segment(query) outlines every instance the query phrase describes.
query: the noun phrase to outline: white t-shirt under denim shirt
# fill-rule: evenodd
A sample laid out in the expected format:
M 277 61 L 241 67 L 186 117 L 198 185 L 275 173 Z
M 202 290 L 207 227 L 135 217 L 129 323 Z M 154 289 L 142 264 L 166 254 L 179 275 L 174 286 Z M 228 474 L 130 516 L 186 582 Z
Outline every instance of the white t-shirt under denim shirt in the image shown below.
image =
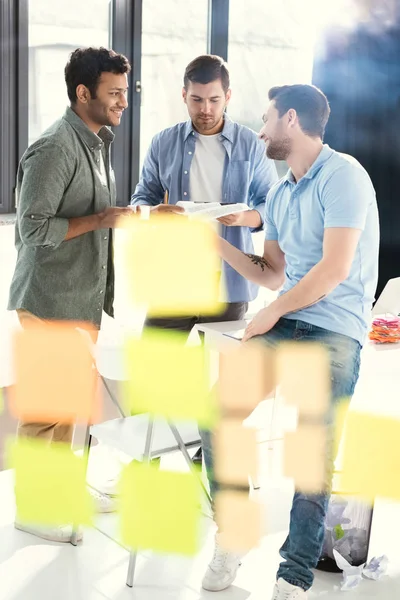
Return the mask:
M 296 183 L 290 170 L 286 176 L 271 189 L 267 197 L 265 218 L 266 240 L 277 240 L 286 260 L 285 282 L 281 294 L 286 292 L 299 282 L 322 258 L 324 229 L 333 227 L 356 228 L 362 231 L 348 278 L 337 286 L 327 297 L 312 306 L 284 316 L 289 319 L 298 319 L 334 332 L 346 335 L 363 344 L 368 330 L 378 275 L 379 231 L 379 219 L 375 191 L 367 171 L 353 157 L 336 152 L 325 144 L 320 154 L 308 172 Z
M 198 134 L 196 141 L 195 150 L 191 166 L 190 175 L 190 193 L 191 201 L 196 202 L 222 202 L 222 188 L 226 151 L 220 140 L 220 133 L 213 135 L 204 135 Z

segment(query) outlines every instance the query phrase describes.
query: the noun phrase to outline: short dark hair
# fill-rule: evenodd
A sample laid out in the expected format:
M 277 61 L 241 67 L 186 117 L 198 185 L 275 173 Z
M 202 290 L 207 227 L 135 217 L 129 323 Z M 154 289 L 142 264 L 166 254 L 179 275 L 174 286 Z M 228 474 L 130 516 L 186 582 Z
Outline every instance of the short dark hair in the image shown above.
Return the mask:
M 184 76 L 184 86 L 186 90 L 188 88 L 189 82 L 196 83 L 206 84 L 219 79 L 221 80 L 222 86 L 225 93 L 227 92 L 230 86 L 230 79 L 228 67 L 225 61 L 221 57 L 214 55 L 202 55 L 191 61 L 186 68 Z
M 77 99 L 76 90 L 77 86 L 81 84 L 85 85 L 89 90 L 92 98 L 96 98 L 97 87 L 102 73 L 109 72 L 116 74 L 120 74 L 129 73 L 131 69 L 128 59 L 122 54 L 118 54 L 111 49 L 90 47 L 88 48 L 77 48 L 70 56 L 70 58 L 65 68 L 65 78 L 68 96 L 72 104 L 76 103 Z
M 330 113 L 330 109 L 328 101 L 324 93 L 314 85 L 297 84 L 293 85 L 277 86 L 270 89 L 268 95 L 270 101 L 274 100 L 280 118 L 291 109 L 296 110 L 301 128 L 305 134 L 311 137 L 319 137 L 323 139 L 326 125 L 328 121 Z

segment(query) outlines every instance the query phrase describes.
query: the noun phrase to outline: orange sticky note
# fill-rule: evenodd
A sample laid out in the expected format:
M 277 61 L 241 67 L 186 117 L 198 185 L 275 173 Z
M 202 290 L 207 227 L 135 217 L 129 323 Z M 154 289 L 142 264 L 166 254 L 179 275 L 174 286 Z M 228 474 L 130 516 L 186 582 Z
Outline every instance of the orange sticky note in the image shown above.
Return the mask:
M 11 402 L 11 410 L 14 416 L 24 421 L 43 422 L 50 423 L 55 422 L 72 423 L 78 421 L 86 423 L 99 420 L 100 406 L 96 393 L 96 375 L 88 342 L 83 333 L 78 331 L 71 325 L 52 323 L 15 332 L 14 341 L 14 358 L 16 378 L 16 385 L 10 390 Z
M 221 261 L 217 252 L 217 237 L 210 224 L 200 220 L 190 220 L 180 215 L 172 216 L 151 216 L 149 220 L 132 220 L 127 229 L 126 270 L 132 302 L 136 306 L 145 307 L 149 316 L 180 316 L 198 314 L 216 314 L 221 311 L 219 270 Z
M 226 419 L 221 422 L 214 434 L 213 438 L 215 458 L 215 476 L 218 482 L 229 484 L 246 485 L 250 474 L 253 476 L 258 473 L 258 452 L 257 445 L 256 430 L 252 428 L 244 427 L 241 421 L 230 419 Z
M 262 522 L 261 513 L 261 505 L 257 502 L 249 498 L 247 493 L 225 490 L 217 493 L 215 503 L 216 518 L 220 531 L 220 544 L 225 549 L 232 552 L 245 552 L 257 546 L 261 537 Z
M 322 425 L 301 424 L 296 432 L 286 432 L 284 436 L 284 475 L 294 479 L 296 490 L 306 493 L 319 493 L 324 488 L 327 451 L 327 440 L 326 427 Z
M 280 387 L 281 393 L 287 404 L 295 405 L 302 415 L 320 416 L 326 413 L 329 405 L 331 386 L 329 356 L 328 352 L 322 345 L 315 343 L 305 343 L 295 342 L 293 343 L 283 343 L 278 347 L 276 359 L 277 377 Z
M 229 414 L 247 417 L 256 407 L 262 401 L 275 389 L 275 353 L 273 349 L 263 347 L 260 343 L 253 342 L 245 345 L 241 345 L 234 349 L 226 350 L 220 354 L 219 371 L 218 396 L 222 411 Z

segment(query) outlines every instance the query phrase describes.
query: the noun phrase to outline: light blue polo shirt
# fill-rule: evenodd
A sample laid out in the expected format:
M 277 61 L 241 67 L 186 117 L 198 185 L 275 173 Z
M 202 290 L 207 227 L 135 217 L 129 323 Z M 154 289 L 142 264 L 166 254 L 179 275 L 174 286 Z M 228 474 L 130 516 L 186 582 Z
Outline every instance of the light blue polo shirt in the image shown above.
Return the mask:
M 308 172 L 296 184 L 290 169 L 286 176 L 272 188 L 267 197 L 265 221 L 266 240 L 277 240 L 286 258 L 285 283 L 280 294 L 287 292 L 303 278 L 322 258 L 324 229 L 334 227 L 356 228 L 362 231 L 349 276 L 325 298 L 314 305 L 284 316 L 289 319 L 297 319 L 351 337 L 363 344 L 368 330 L 378 277 L 379 221 L 375 191 L 367 172 L 354 158 L 334 151 L 325 144 L 320 154 Z

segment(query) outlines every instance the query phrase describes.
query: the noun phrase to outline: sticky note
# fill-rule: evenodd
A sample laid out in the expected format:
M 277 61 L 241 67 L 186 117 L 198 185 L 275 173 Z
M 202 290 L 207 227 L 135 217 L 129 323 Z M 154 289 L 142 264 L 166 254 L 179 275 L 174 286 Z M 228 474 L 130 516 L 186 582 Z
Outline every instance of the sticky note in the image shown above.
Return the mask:
M 74 326 L 58 323 L 52 323 L 15 332 L 14 343 L 14 359 L 16 379 L 16 385 L 10 388 L 10 408 L 13 415 L 23 421 L 73 423 L 77 421 L 85 423 L 100 420 L 100 403 L 96 391 L 96 372 L 93 368 L 93 362 L 88 341 L 82 332 L 77 331 Z
M 305 493 L 318 493 L 324 490 L 327 449 L 327 434 L 325 426 L 316 424 L 300 424 L 298 428 L 295 432 L 286 432 L 284 436 L 284 476 L 294 479 L 296 490 Z
M 215 503 L 216 520 L 219 528 L 219 542 L 223 548 L 229 551 L 238 553 L 245 552 L 257 546 L 260 540 L 262 527 L 261 506 L 259 503 L 249 498 L 247 493 L 228 490 L 217 492 Z
M 224 419 L 218 426 L 214 433 L 213 439 L 215 463 L 215 476 L 217 481 L 221 483 L 243 485 L 248 485 L 249 475 L 255 476 L 258 472 L 258 454 L 256 430 L 252 428 L 244 427 L 241 421 L 230 419 Z
M 10 467 L 15 469 L 15 491 L 17 510 L 17 519 L 23 523 L 38 525 L 48 525 L 52 526 L 70 524 L 90 525 L 94 512 L 93 502 L 86 488 L 86 468 L 84 459 L 76 456 L 68 444 L 59 443 L 50 445 L 43 440 L 28 438 L 18 438 L 17 442 L 11 443 L 7 454 Z
M 400 500 L 400 480 L 399 476 L 400 468 L 400 420 L 361 412 L 350 411 L 347 416 L 344 438 L 342 469 L 340 480 L 341 488 L 350 495 L 359 496 L 368 501 L 374 500 L 378 496 L 398 501 Z
M 223 351 L 220 355 L 219 368 L 218 401 L 223 414 L 237 415 L 246 418 L 256 407 L 263 400 L 275 389 L 275 351 L 264 347 L 259 343 L 255 343 L 243 345 L 239 345 L 237 348 Z
M 278 347 L 276 359 L 277 377 L 280 387 L 281 393 L 287 404 L 296 406 L 302 415 L 316 416 L 325 414 L 329 406 L 331 386 L 329 356 L 328 352 L 322 345 L 315 343 L 296 343 L 283 343 Z
M 140 339 L 133 338 L 127 341 L 125 351 L 126 371 L 129 375 L 129 380 L 124 384 L 125 398 L 128 410 L 133 414 L 148 413 L 174 420 L 195 420 L 200 426 L 210 429 L 217 419 L 215 396 L 209 389 L 209 371 L 208 350 L 203 346 L 185 346 L 186 336 L 168 331 L 146 329 Z
M 219 273 L 221 260 L 217 253 L 217 237 L 210 224 L 200 220 L 189 220 L 180 214 L 170 216 L 153 216 L 148 220 L 132 219 L 126 232 L 126 274 L 129 284 L 130 295 L 133 305 L 140 307 L 146 307 L 148 316 L 180 316 L 198 314 L 215 314 L 221 311 L 220 282 Z
M 161 471 L 155 466 L 136 462 L 132 462 L 123 471 L 120 484 L 121 503 L 120 514 L 122 539 L 124 544 L 133 549 L 150 549 L 157 552 L 173 553 L 185 555 L 193 555 L 197 552 L 199 543 L 200 497 L 200 487 L 194 476 L 190 473 L 185 473 Z

